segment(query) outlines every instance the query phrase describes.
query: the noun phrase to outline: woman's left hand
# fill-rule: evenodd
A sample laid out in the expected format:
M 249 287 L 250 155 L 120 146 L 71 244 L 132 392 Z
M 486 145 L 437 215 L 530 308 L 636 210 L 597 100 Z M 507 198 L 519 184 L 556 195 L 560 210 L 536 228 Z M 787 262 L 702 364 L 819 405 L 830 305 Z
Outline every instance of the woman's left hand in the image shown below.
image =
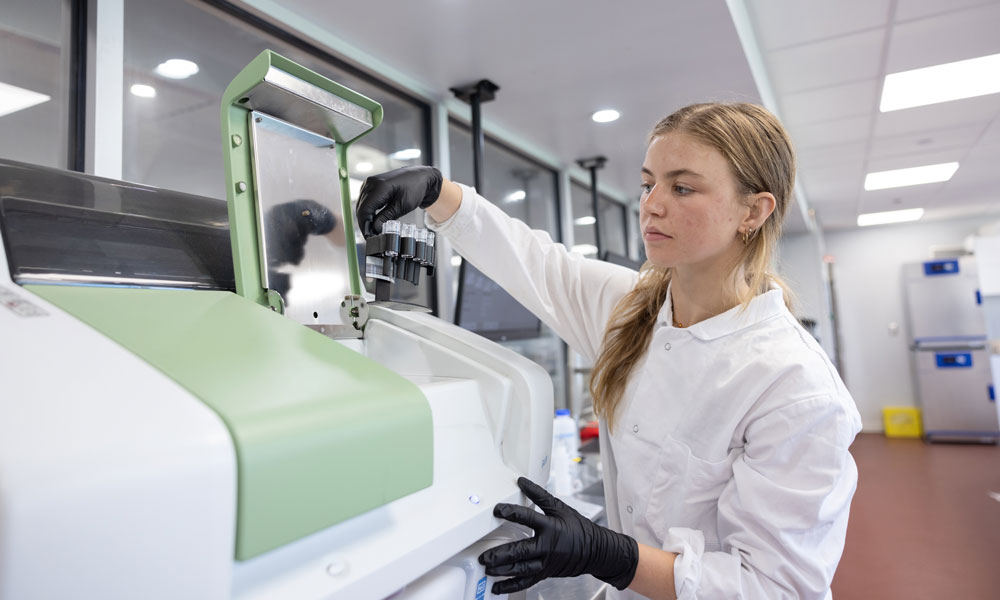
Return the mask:
M 534 537 L 505 544 L 486 551 L 479 556 L 480 563 L 486 566 L 486 574 L 493 576 L 513 576 L 493 585 L 493 594 L 505 594 L 524 590 L 549 577 L 570 577 L 588 573 L 622 590 L 628 587 L 635 575 L 639 558 L 638 543 L 632 538 L 595 524 L 527 478 L 522 477 L 516 482 L 525 495 L 544 511 L 544 516 L 531 508 L 503 503 L 497 504 L 493 511 L 495 516 L 529 527 L 535 531 Z

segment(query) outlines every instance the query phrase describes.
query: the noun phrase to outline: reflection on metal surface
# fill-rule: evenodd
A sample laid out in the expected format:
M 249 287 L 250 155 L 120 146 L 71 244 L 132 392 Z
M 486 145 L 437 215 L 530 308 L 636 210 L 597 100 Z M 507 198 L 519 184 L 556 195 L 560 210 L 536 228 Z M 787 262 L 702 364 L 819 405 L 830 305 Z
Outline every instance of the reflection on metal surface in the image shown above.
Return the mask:
M 76 284 L 235 290 L 226 205 L 223 201 L 135 184 L 128 184 L 78 173 L 0 160 L 0 222 L 13 279 L 19 283 L 69 283 Z
M 333 141 L 265 114 L 252 111 L 249 115 L 253 142 L 253 165 L 260 241 L 262 280 L 265 287 L 278 293 L 284 301 L 285 315 L 302 324 L 345 324 L 340 317 L 340 302 L 350 294 L 348 248 L 345 236 L 337 158 Z M 349 251 L 355 251 L 352 238 Z
M 297 125 L 315 134 L 331 137 L 338 142 L 347 142 L 372 128 L 373 121 L 371 112 L 363 108 L 277 68 L 271 66 L 263 81 L 246 94 L 247 101 L 240 104 L 256 111 L 268 114 Z

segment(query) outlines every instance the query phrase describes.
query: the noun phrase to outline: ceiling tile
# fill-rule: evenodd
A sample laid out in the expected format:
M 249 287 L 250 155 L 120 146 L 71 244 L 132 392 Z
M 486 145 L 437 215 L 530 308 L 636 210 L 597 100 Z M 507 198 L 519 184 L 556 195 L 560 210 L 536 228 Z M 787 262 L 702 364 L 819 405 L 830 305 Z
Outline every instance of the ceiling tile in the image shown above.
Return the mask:
M 979 138 L 983 131 L 984 124 L 978 123 L 970 125 L 937 129 L 927 129 L 905 135 L 877 137 L 873 140 L 870 150 L 870 155 L 874 157 L 885 157 L 906 155 L 915 153 L 934 152 L 955 148 L 966 149 L 971 147 Z
M 781 100 L 781 117 L 788 124 L 804 124 L 854 116 L 870 114 L 876 104 L 879 83 L 877 78 L 865 81 L 857 82 L 786 95 Z
M 981 218 L 983 226 L 995 221 L 1000 214 L 1000 206 L 993 208 L 988 207 L 978 204 L 964 204 L 966 205 L 948 206 L 941 206 L 928 209 L 925 213 L 921 221 L 932 221 L 963 218 L 976 217 Z
M 1000 114 L 994 118 L 983 134 L 978 143 L 981 146 L 995 146 L 1000 145 Z
M 996 198 L 1000 201 L 1000 175 L 998 175 L 998 166 L 1000 166 L 1000 147 L 985 145 L 975 147 L 961 158 L 959 168 L 948 183 L 948 190 L 962 188 L 968 193 L 973 186 L 979 186 L 986 190 L 989 196 Z
M 889 112 L 877 113 L 874 134 L 878 137 L 885 137 L 919 133 L 927 131 L 975 125 L 986 126 L 1000 111 L 1000 94 L 983 96 Z
M 995 4 L 998 0 L 948 0 L 947 5 L 939 0 L 897 0 L 897 5 L 894 17 L 896 22 L 902 22 L 915 19 L 982 5 Z
M 932 184 L 863 192 L 860 198 L 859 209 L 861 213 L 879 212 L 915 208 L 925 208 L 934 204 L 940 197 L 944 188 L 944 183 Z
M 898 25 L 893 28 L 886 64 L 886 74 L 988 55 L 1000 53 L 1000 3 L 995 3 L 966 10 L 959 10 L 930 18 L 922 19 Z
M 747 3 L 752 15 L 759 42 L 765 51 L 842 35 L 887 24 L 889 9 L 889 0 L 868 0 L 861 2 L 804 2 L 800 0 L 769 0 L 761 2 Z
M 810 203 L 815 206 L 833 203 L 839 204 L 848 203 L 853 206 L 863 185 L 863 160 L 859 157 L 855 162 L 827 167 L 810 169 L 800 175 L 803 189 Z
M 789 132 L 796 146 L 803 149 L 821 146 L 829 146 L 866 140 L 869 134 L 870 122 L 870 116 L 859 116 L 816 123 L 812 124 L 789 127 Z
M 823 230 L 828 230 L 850 228 L 856 227 L 857 212 L 854 204 L 846 204 L 842 205 L 829 205 L 816 207 L 816 218 Z
M 780 95 L 850 82 L 880 78 L 881 56 L 885 29 L 879 29 L 834 39 L 770 52 L 765 57 L 769 76 L 776 93 Z M 839 6 L 844 3 L 828 3 Z
M 806 170 L 810 172 L 814 169 L 850 163 L 859 165 L 866 155 L 867 143 L 863 141 L 851 142 L 852 143 L 797 149 L 797 157 L 800 170 Z
M 966 149 L 958 149 L 947 149 L 914 153 L 901 156 L 892 156 L 880 157 L 870 156 L 867 165 L 868 173 L 938 164 L 948 162 L 961 161 L 966 153 Z

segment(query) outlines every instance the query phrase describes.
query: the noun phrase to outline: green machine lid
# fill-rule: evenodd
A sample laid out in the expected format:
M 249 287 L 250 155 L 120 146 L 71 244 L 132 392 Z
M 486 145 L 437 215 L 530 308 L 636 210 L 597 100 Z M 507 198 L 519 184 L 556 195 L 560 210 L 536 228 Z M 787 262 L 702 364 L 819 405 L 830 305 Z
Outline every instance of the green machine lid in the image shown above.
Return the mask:
M 377 103 L 267 49 L 240 72 L 224 92 L 221 113 L 230 225 L 237 293 L 259 304 L 272 307 L 307 325 L 342 325 L 336 309 L 346 294 L 361 294 L 361 286 L 347 168 L 348 146 L 380 124 L 383 108 Z M 337 271 L 315 286 L 319 266 Z

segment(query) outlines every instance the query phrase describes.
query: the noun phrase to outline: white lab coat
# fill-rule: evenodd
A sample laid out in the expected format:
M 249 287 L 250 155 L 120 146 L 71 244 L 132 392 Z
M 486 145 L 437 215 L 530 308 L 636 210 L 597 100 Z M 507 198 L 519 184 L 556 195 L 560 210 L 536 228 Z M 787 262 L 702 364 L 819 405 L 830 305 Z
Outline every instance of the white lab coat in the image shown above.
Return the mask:
M 645 544 L 680 554 L 674 564 L 676 594 L 682 599 L 830 598 L 830 583 L 843 550 L 850 503 L 857 484 L 857 468 L 847 449 L 860 429 L 860 417 L 852 399 L 825 353 L 785 308 L 779 288 L 756 297 L 745 312 L 739 307 L 684 329 L 673 328 L 669 292 L 656 324 L 650 347 L 630 378 L 612 433 L 601 423 L 600 440 L 609 525 Z M 638 275 L 629 269 L 575 255 L 543 233 L 511 218 L 464 185 L 460 210 L 446 222 L 427 224 L 445 236 L 463 257 L 489 276 L 587 358 L 596 359 L 613 306 L 636 284 Z M 631 598 L 639 595 L 610 589 L 612 598 Z

